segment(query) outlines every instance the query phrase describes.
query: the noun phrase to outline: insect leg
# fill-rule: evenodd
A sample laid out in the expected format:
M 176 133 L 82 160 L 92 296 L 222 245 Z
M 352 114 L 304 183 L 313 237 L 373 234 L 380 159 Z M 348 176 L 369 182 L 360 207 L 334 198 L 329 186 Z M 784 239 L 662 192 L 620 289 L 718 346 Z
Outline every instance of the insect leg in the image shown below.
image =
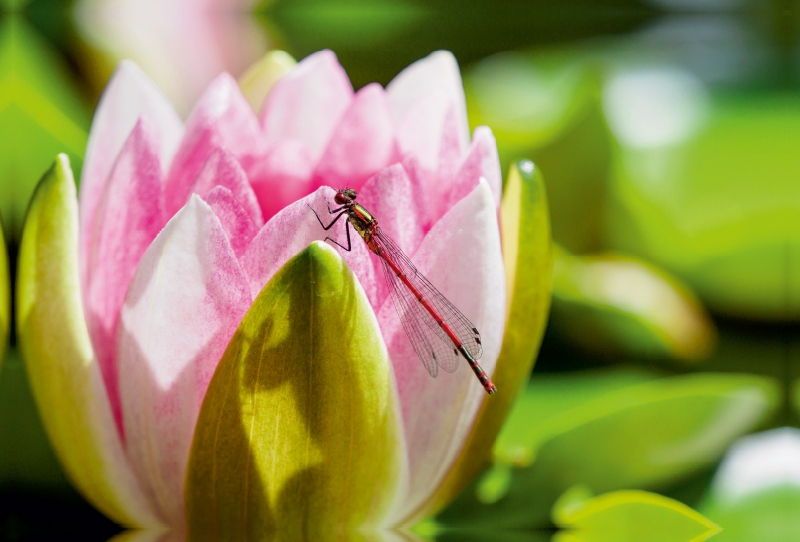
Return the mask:
M 349 252 L 351 251 L 350 223 L 346 221 L 346 227 L 347 245 L 346 247 L 337 241 L 330 237 L 326 237 L 325 241 L 331 241 L 343 249 Z
M 325 241 L 329 240 L 348 252 L 351 251 L 350 224 L 349 222 L 346 222 L 347 245 L 346 247 L 334 239 L 330 237 L 326 237 Z M 325 231 L 329 230 L 342 216 L 346 214 L 346 210 L 341 212 L 326 227 L 315 210 L 309 205 L 308 205 L 317 218 L 320 224 Z
M 342 211 L 339 215 L 334 218 L 331 223 L 326 226 L 324 224 L 315 210 L 309 205 L 308 204 L 309 207 L 314 213 L 323 229 L 327 231 L 328 230 L 345 214 L 346 214 L 346 211 Z
M 334 214 L 344 209 L 346 208 L 343 206 L 336 209 L 331 210 L 330 206 L 330 202 L 327 200 L 326 199 L 327 206 L 329 213 L 330 214 Z

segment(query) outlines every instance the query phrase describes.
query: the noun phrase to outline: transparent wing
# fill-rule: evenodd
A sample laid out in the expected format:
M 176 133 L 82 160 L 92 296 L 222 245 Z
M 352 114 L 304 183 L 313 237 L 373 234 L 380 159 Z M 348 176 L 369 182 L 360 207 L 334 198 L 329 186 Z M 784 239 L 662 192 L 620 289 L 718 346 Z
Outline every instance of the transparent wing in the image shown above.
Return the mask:
M 409 282 L 430 304 L 474 359 L 478 360 L 482 354 L 480 334 L 470 321 L 425 278 L 396 244 L 376 226 L 372 240 L 383 262 L 387 284 L 404 328 L 416 352 L 431 376 L 436 377 L 439 367 L 448 372 L 456 371 L 459 361 L 460 355 L 453 341 L 392 268 L 386 259 L 390 259 L 394 264 L 407 278 Z

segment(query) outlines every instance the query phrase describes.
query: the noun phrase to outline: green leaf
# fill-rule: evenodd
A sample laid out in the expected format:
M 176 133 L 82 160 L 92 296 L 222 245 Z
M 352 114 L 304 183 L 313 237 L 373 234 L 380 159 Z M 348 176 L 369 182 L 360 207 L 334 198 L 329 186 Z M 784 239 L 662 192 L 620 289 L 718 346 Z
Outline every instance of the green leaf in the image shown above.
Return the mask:
M 603 202 L 605 198 L 611 154 L 611 142 L 599 99 L 600 77 L 592 61 L 574 52 L 549 52 L 535 55 L 508 53 L 485 58 L 466 74 L 464 83 L 471 125 L 489 125 L 495 134 L 503 166 L 521 158 L 530 158 L 547 175 L 553 239 L 575 252 L 599 249 L 602 236 Z
M 753 429 L 775 410 L 781 390 L 774 379 L 745 375 L 703 374 L 656 379 L 654 374 L 628 370 L 591 372 L 580 375 L 535 377 L 524 396 L 518 401 L 497 441 L 495 450 L 496 462 L 514 467 L 507 493 L 493 496 L 493 504 L 482 503 L 476 495 L 480 480 L 439 519 L 447 523 L 518 526 L 541 526 L 546 524 L 550 506 L 566 489 L 576 484 L 585 484 L 597 492 L 628 488 L 657 488 L 684 478 L 712 464 L 735 438 Z
M 687 361 L 695 361 L 707 358 L 715 344 L 717 333 L 712 321 L 692 292 L 676 279 L 657 267 L 634 258 L 613 254 L 604 254 L 577 258 L 562 250 L 556 250 L 551 325 L 554 332 L 573 343 L 593 353 L 653 358 L 669 358 Z
M 521 161 L 512 166 L 505 186 L 501 208 L 501 228 L 507 291 L 508 310 L 502 347 L 492 379 L 500 391 L 483 403 L 476 419 L 473 430 L 455 463 L 431 499 L 417 515 L 420 519 L 440 510 L 459 494 L 480 471 L 487 461 L 496 436 L 526 381 L 537 356 L 549 313 L 552 270 L 552 250 L 546 192 L 543 178 L 539 170 L 530 161 Z
M 50 165 L 55 153 L 68 152 L 75 165 L 79 164 L 84 152 L 91 112 L 82 99 L 57 53 L 31 29 L 23 19 L 17 16 L 10 16 L 0 20 L 0 147 L 4 148 L 0 156 L 0 207 L 10 239 L 18 239 L 26 207 L 37 181 Z
M 764 489 L 731 502 L 713 497 L 700 505 L 700 511 L 725 529 L 714 542 L 750 542 L 756 540 L 760 542 L 791 542 L 800 539 L 800 518 L 796 512 L 800 507 L 800 487 L 788 483 Z
M 190 540 L 249 539 L 277 532 L 289 537 L 314 539 L 364 525 L 379 524 L 395 496 L 405 452 L 392 370 L 375 316 L 356 278 L 334 250 L 322 243 L 314 243 L 289 261 L 265 286 L 242 321 L 214 374 L 201 408 L 189 460 L 185 494 Z
M 713 311 L 741 317 L 774 320 L 797 320 L 800 315 L 800 276 L 793 267 L 800 257 L 800 231 L 796 209 L 800 191 L 796 173 L 800 168 L 800 155 L 793 144 L 800 136 L 800 106 L 792 95 L 750 93 L 746 95 L 711 95 L 708 106 L 696 129 L 679 141 L 655 147 L 638 148 L 622 145 L 616 151 L 606 239 L 610 246 L 651 260 L 671 271 L 687 282 Z
M 91 344 L 82 305 L 78 266 L 78 210 L 75 186 L 68 158 L 62 153 L 37 186 L 25 220 L 18 261 L 16 289 L 16 319 L 18 343 L 25 362 L 29 382 L 48 436 L 65 472 L 74 485 L 95 507 L 114 520 L 125 525 L 151 526 L 160 524 L 139 487 L 118 437 L 105 387 Z
M 239 79 L 239 85 L 242 92 L 256 113 L 260 113 L 262 107 L 269 92 L 277 81 L 296 65 L 296 61 L 288 53 L 278 50 L 273 50 L 264 55 L 261 59 L 252 65 Z
M 0 486 L 7 487 L 12 486 L 31 491 L 44 491 L 53 494 L 77 496 L 72 490 L 55 456 L 46 434 L 27 380 L 24 363 L 16 349 L 8 349 L 0 375 Z
M 721 529 L 702 515 L 681 503 L 657 494 L 640 491 L 618 491 L 591 498 L 567 493 L 555 505 L 553 511 L 553 522 L 563 530 L 553 538 L 554 542 L 684 542 L 703 542 L 718 533 Z

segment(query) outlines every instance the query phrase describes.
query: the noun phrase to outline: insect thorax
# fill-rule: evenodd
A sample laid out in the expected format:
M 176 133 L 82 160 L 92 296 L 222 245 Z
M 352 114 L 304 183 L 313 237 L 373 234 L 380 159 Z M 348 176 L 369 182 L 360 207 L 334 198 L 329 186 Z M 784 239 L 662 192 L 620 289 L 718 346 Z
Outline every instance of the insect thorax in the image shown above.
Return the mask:
M 354 204 L 348 211 L 348 219 L 355 229 L 361 236 L 363 238 L 368 241 L 368 237 L 370 236 L 372 226 L 377 222 L 374 218 L 365 208 L 358 204 Z

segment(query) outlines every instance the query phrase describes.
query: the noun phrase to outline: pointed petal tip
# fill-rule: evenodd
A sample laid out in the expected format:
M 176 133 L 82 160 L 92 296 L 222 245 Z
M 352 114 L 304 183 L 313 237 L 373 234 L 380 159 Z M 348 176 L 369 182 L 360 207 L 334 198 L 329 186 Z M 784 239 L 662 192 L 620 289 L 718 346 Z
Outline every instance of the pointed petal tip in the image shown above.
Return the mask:
M 535 163 L 530 160 L 526 159 L 521 159 L 512 164 L 512 168 L 516 169 L 524 178 L 528 179 L 533 178 L 534 173 L 536 169 Z M 479 127 L 475 129 L 477 130 Z

